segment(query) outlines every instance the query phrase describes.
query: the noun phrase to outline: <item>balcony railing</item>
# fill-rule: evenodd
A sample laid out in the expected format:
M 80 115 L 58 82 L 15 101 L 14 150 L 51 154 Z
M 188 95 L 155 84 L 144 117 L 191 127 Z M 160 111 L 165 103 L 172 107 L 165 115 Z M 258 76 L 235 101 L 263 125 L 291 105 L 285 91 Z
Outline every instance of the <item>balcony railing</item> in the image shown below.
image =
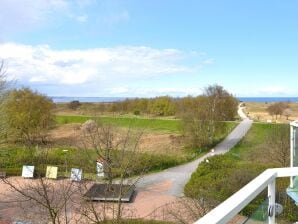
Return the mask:
M 194 223 L 197 224 L 219 224 L 228 223 L 232 219 L 247 205 L 266 188 L 268 188 L 268 198 L 269 202 L 268 209 L 268 223 L 271 224 L 275 223 L 275 188 L 276 178 L 281 177 L 291 177 L 298 176 L 298 166 L 293 168 L 280 168 L 268 169 L 262 173 L 229 198 L 223 202 L 199 220 Z

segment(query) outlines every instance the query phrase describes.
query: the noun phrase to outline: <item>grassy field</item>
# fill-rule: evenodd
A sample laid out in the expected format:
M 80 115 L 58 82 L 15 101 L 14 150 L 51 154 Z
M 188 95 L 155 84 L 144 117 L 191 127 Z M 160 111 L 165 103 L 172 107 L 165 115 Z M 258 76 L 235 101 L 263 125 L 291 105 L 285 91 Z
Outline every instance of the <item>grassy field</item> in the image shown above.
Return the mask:
M 7 175 L 12 176 L 21 176 L 22 165 L 35 165 L 37 170 L 41 172 L 38 174 L 44 175 L 45 171 L 47 165 L 57 166 L 59 171 L 59 176 L 70 176 L 70 168 L 83 168 L 85 178 L 96 179 L 96 168 L 95 163 L 97 156 L 94 150 L 85 150 L 76 148 L 64 147 L 45 149 L 41 148 L 28 150 L 26 147 L 17 147 L 7 146 L 0 148 L 0 171 L 6 171 Z M 204 153 L 196 150 L 186 149 L 185 150 L 184 154 L 165 154 L 161 155 L 157 154 L 137 152 L 134 155 L 126 154 L 127 159 L 133 158 L 135 161 L 130 173 L 132 175 L 137 175 L 143 173 L 154 172 L 178 165 L 190 161 L 195 158 Z M 115 170 L 115 174 L 117 177 L 117 170 Z M 69 151 L 64 152 L 65 148 Z M 67 174 L 64 170 L 68 170 Z
M 282 124 L 267 124 L 255 123 L 243 140 L 228 153 L 224 155 L 215 156 L 209 159 L 209 163 L 203 163 L 200 165 L 187 184 L 185 188 L 185 195 L 196 198 L 201 197 L 219 203 L 227 198 L 237 191 L 255 177 L 266 169 L 274 167 L 280 167 L 275 161 L 271 160 L 267 152 L 269 145 L 267 138 L 270 136 L 276 136 L 276 130 L 285 130 L 280 128 Z M 283 205 L 285 210 L 280 219 L 289 220 L 284 223 L 290 223 L 296 219 L 298 219 L 298 212 L 293 202 L 286 197 L 285 192 L 286 189 L 289 185 L 289 178 L 279 178 L 277 182 L 277 200 Z M 243 210 L 245 215 L 251 214 L 263 201 L 266 197 L 266 191 L 261 196 Z M 286 130 L 290 130 L 286 126 Z
M 298 103 L 294 102 L 289 103 L 290 109 L 291 109 L 293 113 L 289 118 L 287 121 L 285 116 L 278 117 L 277 120 L 270 115 L 269 114 L 266 110 L 270 104 L 271 103 L 262 103 L 248 102 L 244 104 L 246 105 L 246 111 L 251 118 L 255 121 L 263 122 L 267 122 L 267 120 L 271 120 L 278 123 L 289 123 L 290 121 L 297 120 L 298 118 Z
M 147 129 L 154 131 L 166 132 L 171 133 L 180 133 L 182 127 L 181 120 L 177 119 L 146 118 L 130 117 L 119 117 L 107 116 L 97 117 L 77 115 L 56 115 L 56 122 L 60 125 L 74 123 L 83 123 L 90 119 L 100 120 L 100 122 L 112 124 L 119 127 Z M 239 123 L 231 121 L 232 122 L 225 122 L 228 126 L 229 131 L 232 129 Z
M 180 149 L 174 149 L 170 142 L 164 147 L 168 147 L 168 149 L 162 147 L 161 142 L 156 143 L 156 136 L 159 137 L 161 133 L 167 132 L 167 135 L 161 134 L 167 138 L 173 138 L 172 134 L 174 134 L 178 140 L 181 132 L 180 126 L 182 121 L 175 119 L 152 119 L 138 118 L 116 117 L 104 117 L 100 120 L 105 123 L 111 123 L 118 127 L 130 127 L 134 129 L 147 129 L 150 135 L 148 142 L 153 147 L 152 151 L 143 151 L 139 150 L 138 154 L 139 158 L 138 162 L 132 174 L 138 174 L 144 167 L 148 166 L 145 172 L 152 172 L 161 170 L 191 161 L 201 155 L 208 151 L 208 147 L 200 149 L 193 149 L 186 147 L 182 144 Z M 81 149 L 75 146 L 54 144 L 49 150 L 47 147 L 38 148 L 29 150 L 24 147 L 16 145 L 6 145 L 0 148 L 0 169 L 5 170 L 10 175 L 20 175 L 21 171 L 22 165 L 27 164 L 39 164 L 41 163 L 47 165 L 54 165 L 59 167 L 60 175 L 65 175 L 66 163 L 68 167 L 78 167 L 82 168 L 87 176 L 92 178 L 95 174 L 95 161 L 97 157 L 92 150 L 88 150 L 89 156 Z M 56 116 L 58 127 L 68 125 L 71 123 L 83 123 L 93 117 L 86 116 L 67 116 Z M 226 122 L 227 130 L 216 137 L 217 142 L 224 138 L 237 124 L 236 122 Z M 150 142 L 150 138 L 155 139 L 154 144 Z M 68 150 L 67 155 L 63 152 L 64 148 Z M 150 166 L 147 165 L 149 161 Z M 40 169 L 45 169 L 41 167 Z
M 120 117 L 100 117 L 100 120 L 98 117 L 84 116 L 61 115 L 57 115 L 56 117 L 56 121 L 58 124 L 81 123 L 83 123 L 90 119 L 97 119 L 102 122 L 112 124 L 119 127 L 127 127 L 145 129 L 143 128 L 148 129 L 156 131 L 168 132 L 172 133 L 176 133 L 180 132 L 181 128 L 181 124 L 179 120 L 175 119 L 152 119 L 142 118 Z

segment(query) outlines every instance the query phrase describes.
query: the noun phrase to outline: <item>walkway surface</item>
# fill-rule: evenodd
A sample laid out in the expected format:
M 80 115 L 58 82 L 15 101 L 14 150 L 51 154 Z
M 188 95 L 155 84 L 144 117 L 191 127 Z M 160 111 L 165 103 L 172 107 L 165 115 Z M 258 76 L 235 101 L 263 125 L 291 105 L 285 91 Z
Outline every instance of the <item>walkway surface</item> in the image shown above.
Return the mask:
M 198 165 L 209 157 L 220 154 L 223 154 L 227 152 L 232 148 L 243 138 L 250 128 L 252 124 L 252 120 L 247 117 L 243 111 L 243 108 L 239 106 L 238 113 L 242 120 L 242 121 L 224 140 L 220 143 L 210 152 L 199 158 L 189 163 L 175 167 L 156 173 L 144 176 L 137 184 L 137 190 L 141 191 L 149 188 L 153 186 L 157 186 L 159 184 L 163 184 L 167 183 L 168 189 L 162 188 L 162 193 L 167 195 L 176 196 L 182 196 L 184 187 L 190 178 L 192 173 L 197 169 Z

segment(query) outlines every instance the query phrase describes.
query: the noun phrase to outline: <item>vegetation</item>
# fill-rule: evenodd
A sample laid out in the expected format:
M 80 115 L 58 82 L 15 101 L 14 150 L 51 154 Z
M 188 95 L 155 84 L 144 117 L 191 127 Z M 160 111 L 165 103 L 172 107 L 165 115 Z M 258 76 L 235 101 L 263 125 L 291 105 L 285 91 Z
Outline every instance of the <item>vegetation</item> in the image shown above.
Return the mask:
M 186 136 L 187 136 L 192 147 L 200 147 L 213 145 L 215 141 L 215 137 L 219 134 L 217 133 L 225 132 L 226 127 L 225 123 L 219 121 L 233 120 L 235 118 L 237 111 L 238 101 L 230 94 L 220 86 L 214 85 L 206 88 L 203 96 L 197 97 L 195 101 L 191 100 L 184 101 L 185 103 L 190 105 L 184 105 L 184 112 L 182 115 L 183 125 L 183 129 Z
M 51 100 L 44 96 L 32 91 L 27 88 L 16 90 L 11 91 L 5 100 L 2 106 L 3 118 L 5 122 L 6 126 L 5 133 L 3 133 L 7 136 L 8 140 L 12 140 L 16 141 L 20 140 L 28 145 L 32 145 L 40 140 L 44 143 L 47 131 L 53 124 L 53 117 L 52 110 L 54 106 Z
M 288 103 L 280 102 L 276 102 L 278 103 L 274 103 L 268 106 L 267 110 L 268 112 L 271 116 L 275 116 L 275 118 L 276 120 L 278 115 L 281 116 L 286 112 L 286 116 L 288 120 L 289 115 L 290 117 L 289 105 Z M 285 110 L 288 109 L 287 111 Z
M 175 119 L 154 119 L 140 118 L 136 118 L 116 116 L 101 116 L 100 119 L 103 123 L 110 124 L 120 127 L 143 128 L 149 129 L 155 131 L 160 131 L 164 132 L 175 133 L 179 132 L 181 124 L 179 120 Z M 96 117 L 86 116 L 77 116 L 61 115 L 57 115 L 55 121 L 56 119 L 57 124 L 79 123 L 83 123 L 91 119 L 97 119 Z
M 271 121 L 271 122 L 280 123 L 288 123 L 291 121 L 298 119 L 298 104 L 295 102 L 282 102 L 287 105 L 287 108 L 283 111 L 281 116 L 279 115 L 270 115 L 268 111 L 268 107 L 275 104 L 276 103 L 272 103 L 264 102 L 265 103 L 259 102 L 246 102 L 245 105 L 246 105 L 246 109 L 245 109 L 248 114 L 250 118 L 257 122 L 265 122 L 267 123 Z
M 215 156 L 209 159 L 209 163 L 205 162 L 200 165 L 187 184 L 184 190 L 186 195 L 195 198 L 202 197 L 208 200 L 216 201 L 219 203 L 233 194 L 267 168 L 280 167 L 285 163 L 284 160 L 280 161 L 280 154 L 276 154 L 277 147 L 272 149 L 272 145 L 286 145 L 289 140 L 289 126 L 282 124 L 254 124 L 249 132 L 240 143 L 227 154 Z M 280 201 L 286 208 L 282 216 L 286 219 L 292 221 L 298 218 L 298 213 L 293 210 L 294 203 L 285 196 L 285 191 L 289 184 L 289 178 L 284 179 L 278 179 L 277 184 L 277 188 Z M 264 193 L 243 210 L 244 214 L 247 215 L 251 214 L 260 204 L 264 200 L 266 193 Z M 275 159 L 270 156 L 266 155 L 274 155 Z M 271 149 L 275 151 L 275 152 L 270 153 Z M 289 157 L 287 154 L 284 158 Z M 285 149 L 288 145 L 284 147 Z
M 77 110 L 81 105 L 81 103 L 79 101 L 75 100 L 76 101 L 72 101 L 68 104 L 68 108 L 72 110 Z

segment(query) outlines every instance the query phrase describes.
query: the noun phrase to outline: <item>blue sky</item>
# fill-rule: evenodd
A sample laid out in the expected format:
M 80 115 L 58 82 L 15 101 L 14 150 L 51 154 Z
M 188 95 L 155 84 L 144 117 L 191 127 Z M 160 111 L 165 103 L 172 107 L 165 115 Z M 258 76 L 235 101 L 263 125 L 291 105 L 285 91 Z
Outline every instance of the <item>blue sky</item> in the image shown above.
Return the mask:
M 53 96 L 147 96 L 166 95 L 179 96 L 200 94 L 207 85 L 218 83 L 237 96 L 298 96 L 298 2 L 294 0 L 252 0 L 248 1 L 224 0 L 149 0 L 76 0 L 72 1 L 62 0 L 1 0 L 0 15 L 1 28 L 0 39 L 0 58 L 4 59 L 9 78 L 16 80 L 19 86 L 28 86 L 41 92 Z

